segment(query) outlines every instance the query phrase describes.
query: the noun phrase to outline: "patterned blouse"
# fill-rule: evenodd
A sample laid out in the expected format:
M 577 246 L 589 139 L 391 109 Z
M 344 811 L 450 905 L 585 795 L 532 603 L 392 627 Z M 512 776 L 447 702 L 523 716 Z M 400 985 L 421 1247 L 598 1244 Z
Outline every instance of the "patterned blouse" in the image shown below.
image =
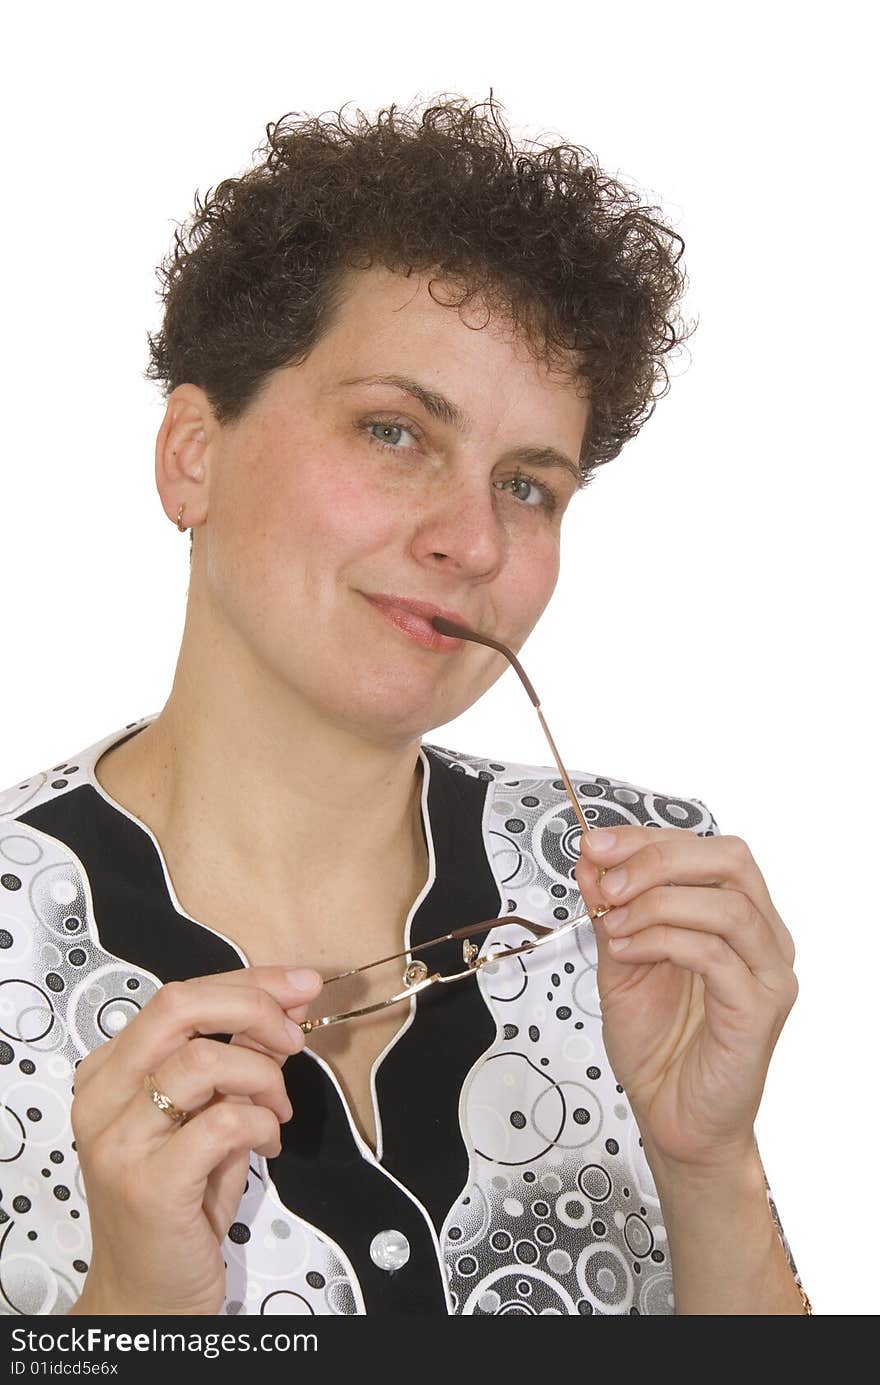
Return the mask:
M 282 1152 L 274 1159 L 252 1154 L 246 1190 L 222 1248 L 227 1269 L 223 1314 L 674 1314 L 672 1268 L 663 1213 L 635 1119 L 603 1049 L 595 936 L 588 920 L 559 938 L 452 985 L 432 986 L 409 999 L 409 1017 L 373 1065 L 371 1079 L 377 1151 L 362 1139 L 332 1066 L 306 1046 L 283 1066 L 295 1117 L 281 1126 Z M 149 715 L 0 794 L 0 1313 L 65 1314 L 81 1293 L 91 1254 L 89 1212 L 70 1121 L 74 1065 L 118 1032 L 165 982 L 240 968 L 247 960 L 234 943 L 183 911 L 153 832 L 108 795 L 93 772 L 102 754 L 149 725 Z M 556 769 L 500 763 L 422 743 L 422 812 L 431 871 L 405 922 L 402 950 L 476 921 L 499 918 L 480 948 L 497 953 L 527 940 L 521 925 L 504 921 L 509 913 L 554 926 L 584 911 L 574 875 L 578 822 Z M 583 772 L 571 777 L 590 825 L 644 824 L 715 835 L 718 825 L 702 802 Z M 770 1210 L 796 1281 L 799 1277 L 765 1177 Z

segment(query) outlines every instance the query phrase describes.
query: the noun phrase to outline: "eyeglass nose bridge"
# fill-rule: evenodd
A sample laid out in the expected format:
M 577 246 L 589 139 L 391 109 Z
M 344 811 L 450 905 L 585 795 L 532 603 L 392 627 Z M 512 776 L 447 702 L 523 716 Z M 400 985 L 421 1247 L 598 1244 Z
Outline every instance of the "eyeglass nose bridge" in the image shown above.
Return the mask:
M 508 917 L 467 926 L 446 936 L 450 939 L 460 936 L 464 932 L 473 932 L 478 928 L 485 928 L 491 932 L 489 925 L 496 927 L 501 923 L 515 923 L 526 926 L 541 937 L 555 930 L 514 915 Z M 480 957 L 480 946 L 469 937 L 465 937 L 462 944 L 462 960 L 467 969 L 475 971 L 492 959 L 492 955 Z M 402 977 L 403 985 L 408 988 L 422 983 L 428 978 L 429 968 L 422 959 L 415 959 L 406 966 Z M 443 979 L 438 972 L 432 980 Z

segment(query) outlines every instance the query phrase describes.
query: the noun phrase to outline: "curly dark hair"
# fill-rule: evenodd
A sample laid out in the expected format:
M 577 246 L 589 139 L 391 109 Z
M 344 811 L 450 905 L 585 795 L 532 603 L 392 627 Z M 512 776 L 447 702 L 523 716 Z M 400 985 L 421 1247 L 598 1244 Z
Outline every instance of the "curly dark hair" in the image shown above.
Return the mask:
M 267 126 L 261 161 L 241 176 L 222 180 L 175 232 L 173 248 L 159 266 L 164 314 L 162 329 L 148 336 L 151 360 L 145 376 L 163 383 L 165 398 L 182 382 L 202 386 L 221 425 L 240 418 L 278 368 L 303 361 L 328 329 L 343 300 L 347 271 L 377 262 L 406 274 L 425 271 L 463 288 L 461 298 L 443 303 L 459 308 L 477 294 L 525 336 L 537 358 L 571 375 L 573 362 L 592 403 L 580 457 L 582 486 L 636 434 L 670 387 L 664 357 L 694 329 L 681 321 L 676 308 L 688 280 L 679 265 L 685 241 L 659 219 L 660 208 L 640 205 L 638 194 L 602 171 L 590 150 L 573 145 L 515 147 L 490 87 L 489 101 L 470 105 L 464 96 L 439 97 L 421 113 L 392 104 L 371 121 L 359 110 L 354 125 L 333 111 L 334 122 L 292 112 Z

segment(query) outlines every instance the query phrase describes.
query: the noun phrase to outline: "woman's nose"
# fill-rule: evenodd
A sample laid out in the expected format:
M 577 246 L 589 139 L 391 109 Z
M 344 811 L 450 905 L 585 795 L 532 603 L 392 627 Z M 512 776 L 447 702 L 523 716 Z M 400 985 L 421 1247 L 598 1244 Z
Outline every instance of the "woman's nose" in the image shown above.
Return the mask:
M 493 575 L 504 561 L 505 535 L 495 508 L 494 493 L 483 481 L 481 486 L 463 484 L 449 487 L 442 497 L 433 497 L 419 524 L 413 543 L 413 551 L 420 560 L 433 559 L 453 565 L 469 576 L 484 577 Z

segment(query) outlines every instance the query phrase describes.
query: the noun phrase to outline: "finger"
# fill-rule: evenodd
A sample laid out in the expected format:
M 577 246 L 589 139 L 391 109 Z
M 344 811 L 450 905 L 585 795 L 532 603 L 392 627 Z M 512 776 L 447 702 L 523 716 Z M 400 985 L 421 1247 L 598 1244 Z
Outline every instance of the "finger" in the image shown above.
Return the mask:
M 320 992 L 324 982 L 319 973 L 312 968 L 286 968 L 274 966 L 258 966 L 191 978 L 184 982 L 167 983 L 176 986 L 184 984 L 192 986 L 205 984 L 252 988 L 261 985 L 276 999 L 281 1007 L 295 1011 L 291 1016 L 295 1021 L 303 1019 L 309 1004 Z M 133 1026 L 147 1010 L 146 1006 L 121 1033 L 106 1041 L 76 1062 L 76 1084 L 79 1091 L 96 1075 L 117 1052 L 126 1033 L 130 1035 Z M 273 1050 L 287 1058 L 290 1051 L 285 1047 Z
M 612 960 L 624 966 L 668 961 L 702 977 L 708 993 L 728 1008 L 740 1014 L 754 1010 L 757 997 L 763 994 L 763 989 L 744 962 L 722 938 L 714 934 L 660 923 L 628 938 L 611 938 L 607 944 Z
M 290 1051 L 282 1051 L 273 1049 L 259 1042 L 248 1035 L 244 1033 L 233 1035 L 229 1043 L 244 1047 L 252 1048 L 256 1051 L 266 1053 L 282 1066 L 291 1056 Z M 309 1005 L 289 1007 L 285 1012 L 286 1016 L 298 1024 L 305 1020 L 309 1013 Z
M 276 1063 L 266 1055 L 203 1038 L 198 1038 L 182 1046 L 152 1072 L 156 1087 L 169 1098 L 177 1108 L 189 1113 L 191 1119 L 218 1096 L 248 1097 L 253 1103 L 271 1109 L 282 1124 L 292 1116 L 292 1106 L 286 1091 L 283 1076 Z M 160 1109 L 142 1086 L 131 1098 L 121 1116 L 113 1125 L 115 1137 L 131 1157 L 137 1158 L 150 1153 L 183 1128 Z
M 300 990 L 299 986 L 281 981 L 274 995 L 266 986 L 217 984 L 210 978 L 198 978 L 191 982 L 173 982 L 161 988 L 131 1025 L 119 1035 L 117 1061 L 123 1072 L 136 1081 L 143 1076 L 145 1059 L 150 1071 L 184 1041 L 201 1035 L 230 1036 L 246 1034 L 269 1049 L 288 1055 L 300 1048 L 295 1032 L 299 1026 L 288 1018 L 285 1011 L 314 998 L 323 983 Z
M 603 894 L 601 888 L 601 881 L 604 867 L 582 858 L 575 866 L 575 877 L 585 904 L 590 908 L 600 908 L 604 911 L 613 907 Z
M 598 850 L 590 832 L 582 844 L 582 861 L 596 867 L 604 867 L 606 872 L 598 882 L 602 904 L 622 904 L 652 886 L 665 884 L 698 885 L 737 890 L 746 895 L 777 933 L 777 939 L 784 953 L 788 933 L 773 904 L 762 875 L 746 843 L 740 837 L 728 836 L 701 838 L 686 829 L 654 829 L 625 827 L 613 829 L 614 845 L 607 851 Z M 618 880 L 623 888 L 614 892 L 613 887 Z
M 207 1107 L 178 1129 L 149 1159 L 150 1181 L 163 1190 L 163 1202 L 173 1206 L 175 1201 L 190 1203 L 196 1199 L 201 1203 L 207 1181 L 214 1170 L 237 1152 L 249 1155 L 250 1150 L 272 1159 L 280 1153 L 281 1143 L 279 1124 L 275 1113 L 265 1107 L 244 1103 L 222 1101 Z
M 609 867 L 621 863 L 654 839 L 672 835 L 679 836 L 688 829 L 676 828 L 650 828 L 644 825 L 621 824 L 611 828 L 592 828 L 578 839 L 576 847 L 582 858 Z
M 772 928 L 742 892 L 691 886 L 659 886 L 645 891 L 626 905 L 612 909 L 602 920 L 603 928 L 613 936 L 632 936 L 660 924 L 683 927 L 723 938 L 761 983 L 771 985 L 785 963 Z
M 292 1055 L 290 1048 L 280 1050 L 261 1043 L 246 1032 L 233 1034 L 228 1046 L 246 1048 L 269 1056 L 281 1068 Z M 113 1052 L 113 1040 L 106 1040 L 99 1049 L 87 1055 L 91 1067 L 90 1076 L 94 1076 L 108 1060 Z M 298 1025 L 308 1017 L 309 1004 L 289 1007 L 285 1012 L 286 1016 Z M 84 1085 L 83 1075 L 76 1075 L 75 1080 L 75 1091 L 80 1092 Z M 106 1123 L 106 1111 L 97 1115 L 96 1124 Z M 74 1068 L 78 1070 L 86 1060 L 78 1060 Z M 96 1059 L 96 1054 L 100 1054 L 100 1058 Z M 82 1125 L 80 1116 L 80 1129 Z
M 113 1040 L 114 1054 L 99 1068 L 94 1064 L 84 1076 L 85 1062 L 77 1069 L 76 1094 L 89 1093 L 89 1123 L 102 1127 L 116 1117 L 140 1087 L 147 1072 L 155 1071 L 178 1046 L 199 1035 L 244 1033 L 277 1052 L 299 1052 L 305 1040 L 299 1025 L 285 1015 L 282 1004 L 264 988 L 240 983 L 231 985 L 200 979 L 198 983 L 172 981 L 161 988 L 132 1022 Z M 299 997 L 289 981 L 277 987 L 287 1005 L 293 1005 Z M 92 1084 L 99 1069 L 103 1077 L 99 1087 Z
M 203 1210 L 219 1243 L 225 1238 L 242 1198 L 249 1170 L 250 1150 L 236 1150 L 229 1154 L 212 1170 L 207 1182 L 203 1199 Z

